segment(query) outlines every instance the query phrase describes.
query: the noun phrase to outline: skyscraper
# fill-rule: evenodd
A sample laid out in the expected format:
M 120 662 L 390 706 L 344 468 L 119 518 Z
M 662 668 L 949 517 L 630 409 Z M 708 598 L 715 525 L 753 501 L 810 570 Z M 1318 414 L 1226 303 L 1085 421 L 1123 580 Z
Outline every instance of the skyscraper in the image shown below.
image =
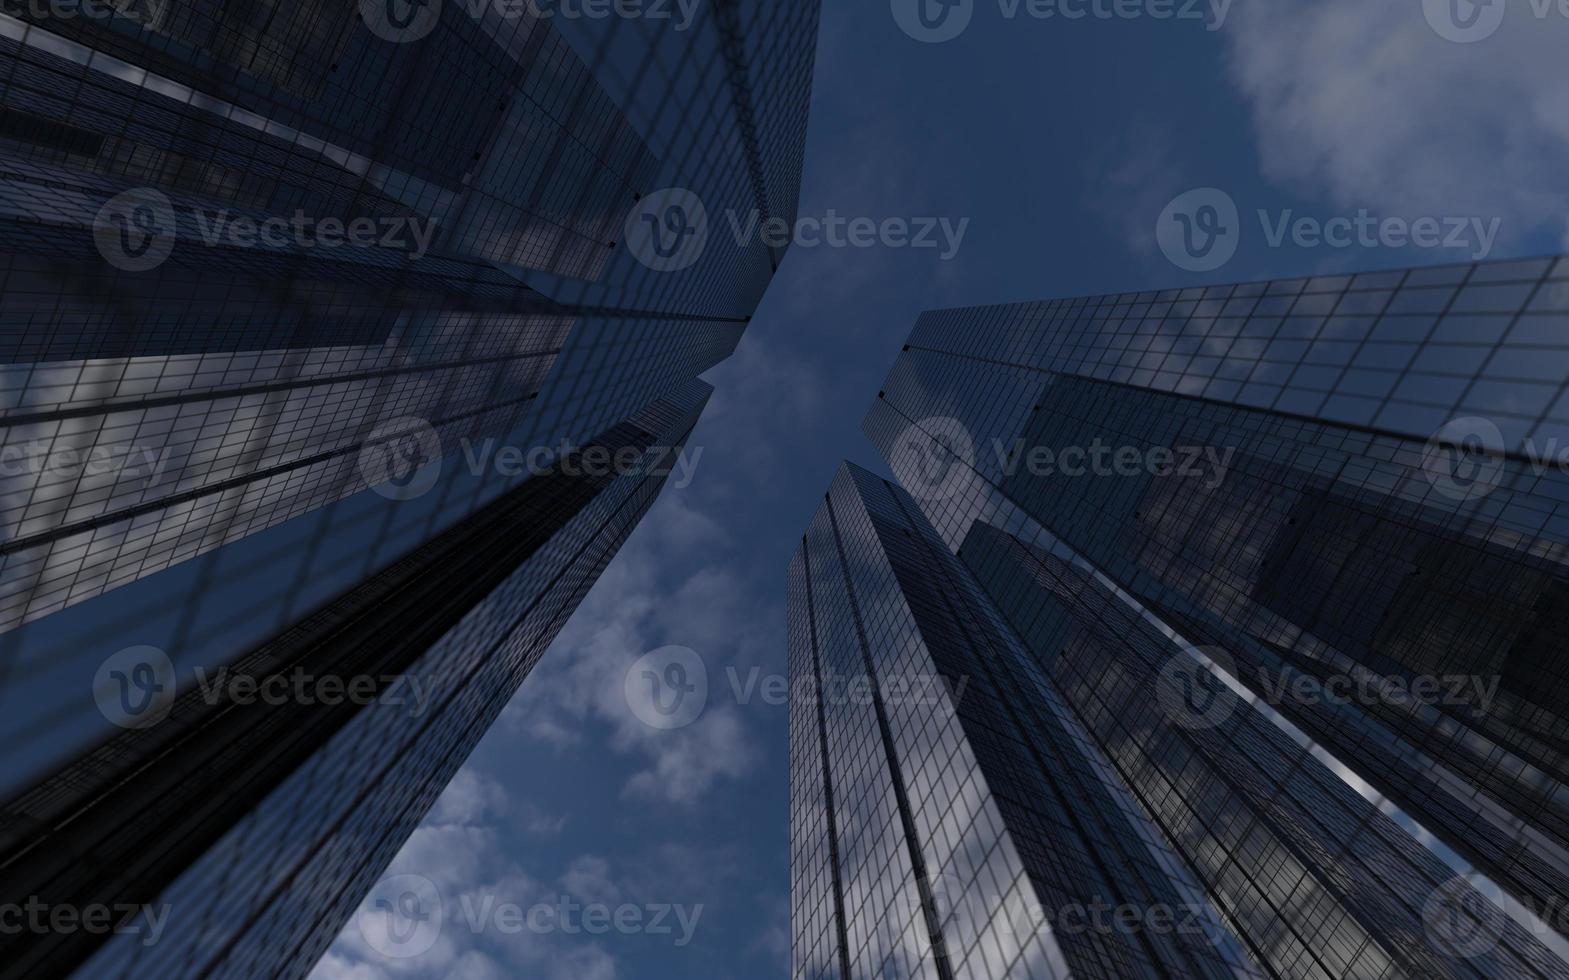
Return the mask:
M 1137 822 L 1161 840 L 1255 967 L 1270 976 L 1564 976 L 1568 802 L 1561 745 L 1569 702 L 1551 637 L 1566 574 L 1566 479 L 1557 440 L 1567 421 L 1561 327 L 1569 307 L 1569 261 L 1545 260 L 1112 296 L 931 313 L 921 319 L 866 421 L 866 431 L 975 586 L 966 591 L 1004 630 L 1002 662 L 1028 661 L 1051 685 L 1013 684 L 1023 702 L 1065 708 L 1114 789 L 1137 801 Z M 1012 793 L 1017 770 L 966 725 L 965 734 L 994 794 Z M 1049 782 L 1077 765 L 1039 722 L 1022 727 Z M 1076 956 L 1077 936 L 1059 943 L 1076 975 L 1124 975 Z M 797 890 L 797 972 L 821 946 L 802 926 L 803 893 Z M 815 765 L 795 728 L 791 755 L 797 772 Z M 1031 821 L 1003 821 L 1017 838 Z
M 11 900 L 83 906 L 145 903 L 171 910 L 156 946 L 121 931 L 28 931 L 0 936 L 0 975 L 301 975 L 312 965 L 652 502 L 708 396 L 697 376 L 732 352 L 783 253 L 719 233 L 727 211 L 794 218 L 815 45 L 817 5 L 720 1 L 697 8 L 692 24 L 632 16 L 570 22 L 525 4 L 149 3 L 66 12 L 34 5 L 0 19 L 3 297 L 0 301 L 0 701 L 10 756 L 0 786 L 0 877 Z M 367 684 L 354 698 L 255 697 L 300 677 Z

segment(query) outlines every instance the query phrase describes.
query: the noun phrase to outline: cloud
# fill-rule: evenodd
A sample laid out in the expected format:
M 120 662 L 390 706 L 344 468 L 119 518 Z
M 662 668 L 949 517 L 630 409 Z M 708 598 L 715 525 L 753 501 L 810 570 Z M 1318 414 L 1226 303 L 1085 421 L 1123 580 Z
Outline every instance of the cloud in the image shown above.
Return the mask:
M 588 901 L 615 904 L 622 900 L 621 888 L 611 879 L 611 867 L 609 861 L 602 857 L 591 855 L 584 855 L 573 860 L 561 879 L 563 887 L 571 894 L 583 901 Z
M 1173 141 L 1168 127 L 1148 122 L 1131 121 L 1122 129 L 1119 137 L 1089 159 L 1086 166 L 1086 205 L 1117 228 L 1125 243 L 1135 255 L 1156 254 L 1155 220 L 1167 203 L 1190 186 L 1174 163 Z
M 755 493 L 759 482 L 779 479 L 796 455 L 787 449 L 828 420 L 821 419 L 821 408 L 827 401 L 823 387 L 824 367 L 810 362 L 799 350 L 773 341 L 761 329 L 749 329 L 732 357 L 706 375 L 716 388 L 695 437 L 716 464 L 713 471 L 699 475 L 697 489 L 705 497 Z M 719 460 L 724 460 L 723 471 L 745 477 L 745 484 L 720 484 Z M 787 312 L 773 318 L 784 329 L 799 329 Z M 820 307 L 800 315 L 819 316 Z
M 699 799 L 721 778 L 738 779 L 744 776 L 759 757 L 750 747 L 750 738 L 733 707 L 708 714 L 706 718 L 685 729 L 660 733 L 665 740 L 651 767 L 635 774 L 627 784 L 624 792 L 627 797 L 687 805 Z
M 518 808 L 521 827 L 524 833 L 533 836 L 554 836 L 561 833 L 568 823 L 568 814 L 555 815 L 532 803 L 525 803 Z
M 1250 107 L 1265 177 L 1304 193 L 1324 195 L 1340 210 L 1368 207 L 1395 216 L 1477 216 L 1502 218 L 1504 239 L 1516 241 L 1544 230 L 1556 238 L 1569 210 L 1569 186 L 1562 178 L 1569 160 L 1569 75 L 1563 71 L 1564 52 L 1569 49 L 1569 18 L 1555 12 L 1539 19 L 1527 0 L 1508 0 L 1507 19 L 1496 35 L 1474 44 L 1457 44 L 1440 38 L 1425 19 L 1422 2 L 1372 3 L 1362 0 L 1281 0 L 1277 2 L 1238 4 L 1227 26 L 1229 74 Z
M 563 895 L 578 903 L 611 902 L 626 891 L 607 860 L 588 855 L 574 858 L 554 883 L 531 874 L 505 853 L 505 818 L 516 810 L 501 783 L 471 768 L 462 769 L 388 868 L 386 876 L 416 875 L 431 881 L 440 896 L 442 929 L 432 948 L 406 958 L 389 957 L 369 942 L 355 914 L 311 975 L 311 980 L 500 980 L 525 974 L 551 980 L 615 980 L 617 962 L 604 948 L 579 936 L 529 929 L 519 932 L 500 929 L 494 910 L 505 905 L 527 910 L 542 905 L 554 908 Z
M 500 815 L 511 806 L 505 789 L 499 782 L 474 769 L 466 768 L 459 771 L 444 790 L 426 820 L 426 824 L 439 826 L 452 824 L 467 825 L 478 823 L 488 817 Z
M 753 735 L 739 717 L 736 705 L 723 703 L 729 692 L 724 667 L 757 662 L 782 624 L 758 613 L 758 605 L 740 580 L 727 572 L 719 555 L 732 545 L 714 522 L 692 508 L 684 493 L 667 492 L 636 530 L 504 714 L 503 721 L 515 732 L 571 751 L 587 737 L 605 737 L 616 752 L 646 761 L 646 765 L 628 779 L 623 792 L 632 798 L 692 806 L 721 780 L 744 777 L 760 756 Z M 710 702 L 703 714 L 688 727 L 668 732 L 647 726 L 627 706 L 625 682 L 628 670 L 644 654 L 669 644 L 692 648 L 705 660 L 710 676 Z
M 788 896 L 774 896 L 768 903 L 767 920 L 750 947 L 752 951 L 765 955 L 779 965 L 781 974 L 788 974 L 791 963 L 791 912 Z

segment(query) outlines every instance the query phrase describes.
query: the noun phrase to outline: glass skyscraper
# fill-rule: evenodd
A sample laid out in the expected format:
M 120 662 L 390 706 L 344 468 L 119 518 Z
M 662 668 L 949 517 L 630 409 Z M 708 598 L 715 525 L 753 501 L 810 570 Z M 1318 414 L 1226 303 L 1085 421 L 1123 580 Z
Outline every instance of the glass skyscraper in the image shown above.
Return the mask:
M 650 18 L 562 19 L 526 4 L 151 1 L 95 5 L 25 5 L 0 16 L 0 733 L 9 749 L 0 792 L 0 876 L 7 900 L 166 904 L 172 915 L 156 947 L 119 934 L 0 934 L 0 976 L 301 975 L 308 971 L 655 498 L 709 394 L 697 376 L 732 353 L 783 252 L 729 235 L 726 214 L 795 218 L 816 38 L 817 4 L 727 0 L 698 6 L 692 24 Z M 222 670 L 260 682 L 290 675 L 370 679 L 369 702 L 346 707 L 215 699 L 192 682 Z M 497 450 L 547 450 L 527 470 L 499 465 Z
M 910 496 L 861 474 L 852 483 L 861 500 L 899 500 L 908 532 L 866 539 L 843 582 L 792 571 L 792 594 L 859 591 L 897 612 L 861 637 L 872 678 L 898 675 L 892 656 L 969 684 L 957 710 L 963 753 L 920 754 L 925 731 L 952 731 L 944 714 L 926 718 L 919 735 L 895 735 L 880 767 L 952 811 L 992 797 L 1038 901 L 1033 937 L 1057 944 L 1062 962 L 1034 953 L 1013 928 L 979 976 L 1164 976 L 1242 969 L 1274 977 L 1565 976 L 1569 801 L 1561 601 L 1569 579 L 1569 478 L 1564 471 L 1569 260 L 1543 260 L 1146 293 L 929 313 L 917 325 L 864 426 Z M 809 707 L 792 718 L 797 976 L 854 975 L 858 956 L 879 954 L 859 921 L 878 908 L 830 900 L 869 887 L 902 888 L 901 869 L 869 870 L 823 812 L 859 795 L 872 777 L 815 750 Z M 914 822 L 928 875 L 954 863 L 963 916 L 944 921 L 938 895 L 928 901 L 933 976 L 960 976 L 974 938 L 1013 920 L 987 905 L 1014 877 L 971 880 L 972 848 L 953 854 L 956 830 L 935 819 Z M 1183 932 L 1153 918 L 1175 895 L 1199 901 L 1223 926 L 1199 945 L 1215 955 L 1177 967 L 1170 955 Z M 1145 891 L 1127 840 L 1154 841 L 1169 890 Z M 943 576 L 902 569 L 900 552 L 919 540 L 941 540 Z M 800 616 L 792 605 L 792 672 L 809 670 L 808 638 L 824 636 Z M 1066 830 L 1039 816 L 1075 785 L 1087 786 Z M 1058 862 L 1082 855 L 1101 878 L 1030 863 L 1035 841 Z M 1129 908 L 1125 923 L 1082 928 L 1083 905 Z M 850 512 L 851 486 L 842 475 L 829 507 Z M 932 596 L 952 619 L 969 606 L 971 626 L 942 627 Z M 967 670 L 950 646 L 992 652 Z M 829 696 L 821 713 L 828 732 L 843 709 Z M 991 710 L 993 684 L 1011 706 Z

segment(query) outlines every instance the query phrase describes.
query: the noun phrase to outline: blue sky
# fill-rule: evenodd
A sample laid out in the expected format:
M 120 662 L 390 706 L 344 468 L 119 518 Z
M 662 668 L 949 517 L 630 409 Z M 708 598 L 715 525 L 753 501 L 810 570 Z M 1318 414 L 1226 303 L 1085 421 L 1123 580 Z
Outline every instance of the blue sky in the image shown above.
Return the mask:
M 825 5 L 801 215 L 969 221 L 954 257 L 915 248 L 795 248 L 787 259 L 735 357 L 707 376 L 719 389 L 691 443 L 703 452 L 693 485 L 666 492 L 391 870 L 433 878 L 445 896 L 560 909 L 562 900 L 639 908 L 642 925 L 598 935 L 545 926 L 513 933 L 489 924 L 476 935 L 456 908 L 431 951 L 406 961 L 382 958 L 352 924 L 318 970 L 318 978 L 463 977 L 620 978 L 781 977 L 788 975 L 788 708 L 760 694 L 738 698 L 731 683 L 785 671 L 784 567 L 841 459 L 877 466 L 858 424 L 920 311 L 930 308 L 1421 264 L 1563 251 L 1569 229 L 1569 83 L 1569 18 L 1511 0 L 1497 32 L 1468 44 L 1445 39 L 1424 14 L 1446 10 L 1442 0 L 1234 0 L 1222 24 L 1184 19 L 1034 19 L 1008 0 L 974 0 L 970 25 L 954 40 L 924 44 L 901 31 L 886 0 Z M 623 679 L 640 656 L 670 644 L 696 650 L 709 676 L 707 707 L 692 725 L 668 732 L 646 726 L 628 708 Z M 1155 228 L 1169 202 L 1196 188 L 1215 188 L 1237 207 L 1235 255 L 1221 267 L 1195 274 L 1165 258 Z M 1457 247 L 1315 245 L 1314 224 L 1347 227 L 1365 211 L 1370 219 L 1435 220 Z M 645 928 L 657 905 L 702 908 L 688 936 L 671 911 L 663 933 Z

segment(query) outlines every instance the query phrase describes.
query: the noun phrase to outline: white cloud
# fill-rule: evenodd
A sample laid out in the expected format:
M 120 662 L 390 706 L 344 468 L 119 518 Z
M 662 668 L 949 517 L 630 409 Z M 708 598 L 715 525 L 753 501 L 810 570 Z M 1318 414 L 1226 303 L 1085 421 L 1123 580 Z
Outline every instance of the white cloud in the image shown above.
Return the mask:
M 460 770 L 444 790 L 427 818 L 426 823 L 437 826 L 452 824 L 468 825 L 505 813 L 510 805 L 505 789 L 499 782 L 472 768 L 465 768 Z
M 680 804 L 693 802 L 705 794 L 719 778 L 742 778 L 757 758 L 735 709 L 727 707 L 717 711 L 711 710 L 697 723 L 685 729 L 658 733 L 663 741 L 651 767 L 634 775 L 625 788 L 626 796 Z M 712 684 L 719 678 L 710 678 Z
M 1086 205 L 1117 227 L 1126 244 L 1136 254 L 1147 255 L 1156 253 L 1157 245 L 1154 234 L 1155 218 L 1170 200 L 1189 188 L 1179 170 L 1174 167 L 1171 135 L 1165 127 L 1147 122 L 1129 121 L 1117 140 L 1091 156 L 1086 165 Z
M 706 375 L 716 389 L 695 436 L 713 460 L 725 460 L 725 471 L 744 477 L 745 483 L 735 486 L 715 486 L 719 468 L 700 474 L 695 488 L 705 497 L 754 492 L 759 483 L 777 478 L 781 467 L 789 466 L 796 455 L 783 450 L 824 424 L 819 408 L 826 402 L 822 378 L 828 373 L 823 366 L 810 363 L 798 351 L 776 343 L 757 327 L 747 331 L 733 356 Z M 819 304 L 800 312 L 799 317 L 820 315 L 826 301 L 822 296 L 774 298 L 771 292 L 769 302 Z M 792 315 L 784 311 L 771 319 L 783 329 L 798 329 Z
M 311 980 L 500 980 L 525 974 L 551 980 L 615 980 L 617 962 L 604 948 L 581 937 L 552 932 L 508 931 L 496 927 L 495 909 L 507 904 L 526 910 L 538 905 L 555 906 L 562 895 L 579 903 L 608 901 L 625 892 L 608 862 L 593 856 L 576 857 L 553 885 L 530 874 L 504 852 L 503 819 L 515 809 L 501 784 L 469 767 L 459 773 L 388 868 L 387 875 L 418 875 L 434 883 L 440 896 L 442 929 L 432 948 L 402 959 L 384 955 L 368 942 L 355 915 L 311 974 Z
M 719 558 L 729 543 L 715 522 L 692 509 L 685 493 L 667 492 L 622 549 L 506 712 L 503 720 L 513 731 L 569 749 L 608 726 L 610 744 L 617 752 L 647 760 L 647 767 L 634 774 L 623 788 L 628 796 L 682 805 L 693 805 L 721 779 L 742 778 L 760 755 L 754 737 L 731 702 L 725 667 L 758 663 L 782 624 L 760 611 L 754 598 Z M 626 671 L 645 653 L 670 644 L 690 647 L 703 657 L 710 675 L 709 707 L 691 726 L 673 731 L 655 730 L 636 718 L 625 701 Z M 703 561 L 705 555 L 715 557 L 712 567 Z M 683 576 L 676 569 L 697 567 Z
M 560 880 L 566 891 L 582 901 L 616 904 L 622 900 L 621 887 L 612 880 L 610 863 L 605 858 L 593 855 L 583 855 L 573 860 Z
M 561 833 L 568 821 L 568 814 L 552 814 L 533 803 L 525 803 L 518 808 L 521 826 L 525 833 L 534 836 L 553 836 Z
M 1472 45 L 1442 40 L 1424 18 L 1422 3 L 1347 0 L 1272 0 L 1238 5 L 1227 25 L 1230 74 L 1251 109 L 1265 177 L 1304 193 L 1324 195 L 1338 210 L 1368 207 L 1395 216 L 1477 216 L 1502 218 L 1504 241 L 1545 230 L 1554 236 L 1569 212 L 1569 184 L 1562 179 L 1569 161 L 1569 74 L 1562 69 L 1569 46 L 1569 19 L 1556 13 L 1538 20 L 1528 0 L 1509 0 L 1507 21 L 1496 35 Z

